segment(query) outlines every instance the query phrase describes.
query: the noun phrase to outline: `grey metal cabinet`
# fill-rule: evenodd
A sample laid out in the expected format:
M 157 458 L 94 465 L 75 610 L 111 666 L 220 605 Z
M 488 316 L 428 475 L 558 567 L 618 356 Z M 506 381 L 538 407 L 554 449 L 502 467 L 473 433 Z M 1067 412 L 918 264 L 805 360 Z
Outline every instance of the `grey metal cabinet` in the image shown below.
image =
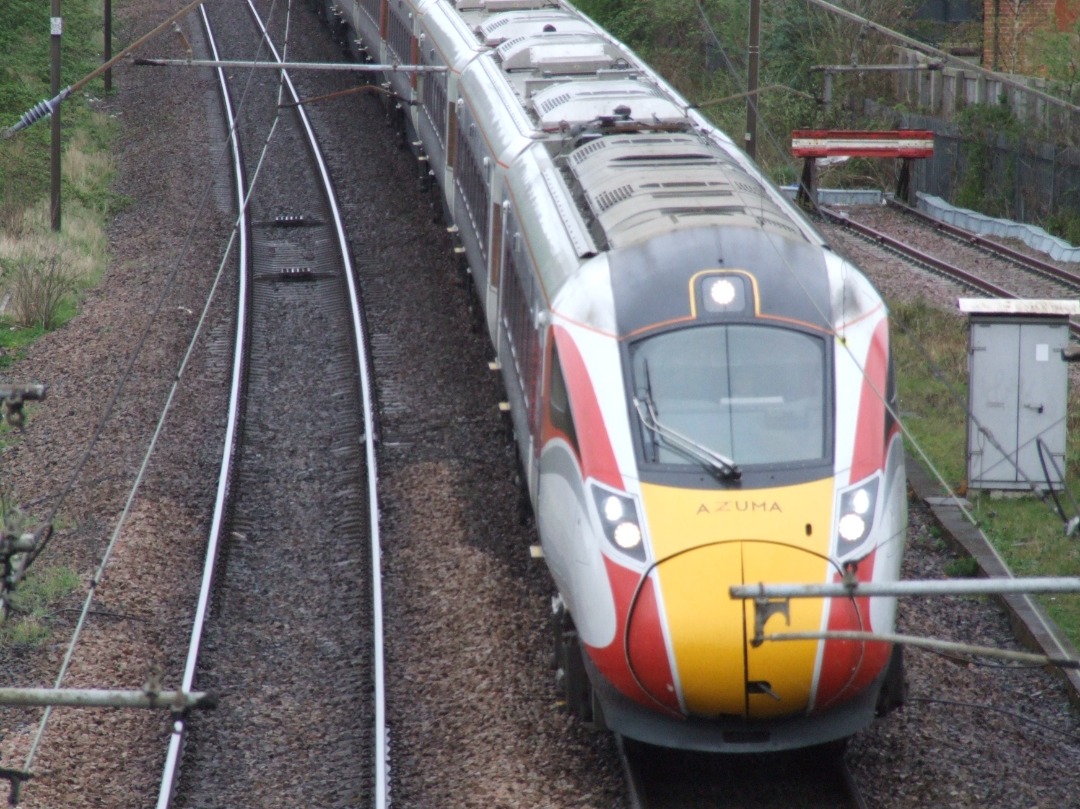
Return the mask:
M 1066 414 L 1068 371 L 1062 354 L 1069 341 L 1069 314 L 1080 314 L 1080 301 L 960 299 L 960 309 L 969 315 L 969 406 L 967 440 L 968 487 L 986 489 L 1027 489 L 1032 486 L 1062 488 L 1066 442 Z

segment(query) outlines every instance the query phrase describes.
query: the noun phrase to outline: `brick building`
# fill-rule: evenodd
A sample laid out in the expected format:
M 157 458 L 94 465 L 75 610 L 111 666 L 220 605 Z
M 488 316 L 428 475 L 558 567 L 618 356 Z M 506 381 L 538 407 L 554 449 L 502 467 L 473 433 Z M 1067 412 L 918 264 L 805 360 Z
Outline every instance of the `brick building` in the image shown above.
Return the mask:
M 1040 67 L 1037 54 L 1031 52 L 1036 33 L 1072 33 L 1077 41 L 1077 60 L 1080 64 L 1080 37 L 1077 37 L 1080 18 L 1080 0 L 983 0 L 983 66 L 1004 72 L 1021 73 L 1038 73 Z

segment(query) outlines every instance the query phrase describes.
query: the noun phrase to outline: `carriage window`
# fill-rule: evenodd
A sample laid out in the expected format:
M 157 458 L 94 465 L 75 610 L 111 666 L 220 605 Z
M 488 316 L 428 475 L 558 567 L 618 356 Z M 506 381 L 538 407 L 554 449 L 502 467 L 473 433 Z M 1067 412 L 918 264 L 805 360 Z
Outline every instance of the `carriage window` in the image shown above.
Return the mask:
M 445 148 L 446 142 L 447 108 L 446 77 L 444 73 L 432 73 L 425 76 L 423 82 L 422 107 L 430 122 L 438 140 Z M 426 61 L 425 64 L 434 64 Z
M 552 426 L 563 433 L 575 451 L 579 452 L 575 426 L 571 409 L 568 391 L 561 367 L 557 348 L 553 348 L 551 360 L 549 405 L 549 416 Z
M 394 12 L 389 14 L 387 43 L 400 62 L 407 62 L 411 57 L 415 44 L 410 27 Z
M 488 217 L 490 202 L 490 191 L 488 185 L 487 171 L 482 165 L 465 133 L 461 132 L 459 136 L 461 146 L 455 174 L 455 181 L 461 191 L 469 222 L 475 233 L 486 261 L 487 255 Z
M 696 326 L 649 337 L 631 346 L 632 384 L 640 418 L 635 419 L 646 463 L 697 465 L 693 444 L 729 459 L 740 466 L 818 462 L 828 457 L 826 418 L 828 413 L 825 344 L 820 338 L 802 332 L 768 326 L 740 324 Z M 692 443 L 680 447 L 680 438 Z
M 530 425 L 534 427 L 539 420 L 533 392 L 537 389 L 537 375 L 539 371 L 540 349 L 539 336 L 534 325 L 531 305 L 512 253 L 508 253 L 502 288 L 502 298 L 501 312 L 506 338 L 511 352 L 524 401 L 529 414 Z

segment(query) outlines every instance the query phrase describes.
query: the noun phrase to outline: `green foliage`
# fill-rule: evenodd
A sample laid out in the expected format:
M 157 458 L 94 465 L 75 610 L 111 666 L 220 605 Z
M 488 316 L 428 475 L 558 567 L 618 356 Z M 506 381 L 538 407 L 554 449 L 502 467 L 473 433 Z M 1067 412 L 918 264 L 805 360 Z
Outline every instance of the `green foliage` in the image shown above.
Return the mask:
M 79 577 L 70 569 L 63 566 L 43 569 L 34 569 L 10 595 L 7 615 L 0 615 L 0 649 L 37 645 L 47 637 L 51 610 L 79 585 Z M 5 532 L 17 535 L 30 532 L 33 527 L 29 518 L 12 504 L 7 492 L 0 490 L 0 524 Z M 12 558 L 12 565 L 19 565 L 20 554 Z
M 984 531 L 1011 571 L 1018 576 L 1075 576 L 1080 569 L 1080 547 L 1075 536 L 1066 536 L 1052 500 L 1031 496 L 1013 499 L 994 499 L 985 494 L 973 499 L 975 512 Z M 1080 643 L 1080 595 L 1042 596 L 1038 600 L 1075 645 Z M 1076 470 L 1075 450 L 1070 452 L 1066 482 L 1075 480 Z M 1075 493 L 1077 486 L 1073 481 L 1070 487 Z M 1062 497 L 1062 503 L 1069 503 L 1068 497 Z M 1070 409 L 1076 406 L 1075 400 L 1070 403 Z
M 34 0 L 5 0 L 4 21 L 0 29 L 0 60 L 5 55 L 10 55 L 22 51 L 39 51 L 41 56 L 47 59 L 49 45 L 47 36 L 39 39 L 34 35 L 43 31 L 47 35 L 49 30 L 50 5 Z
M 1080 93 L 1080 58 L 1077 53 L 1080 42 L 1080 22 L 1069 32 L 1039 31 L 1033 33 L 1030 48 L 1033 62 L 1041 66 L 1045 74 L 1052 82 L 1053 91 L 1068 99 L 1075 100 Z
M 697 105 L 739 144 L 746 126 L 749 6 L 744 0 L 583 0 L 577 5 L 615 35 L 626 42 L 691 101 Z M 829 110 L 821 104 L 823 73 L 811 69 L 823 65 L 872 64 L 892 59 L 882 38 L 860 35 L 859 26 L 799 0 L 770 0 L 762 5 L 759 71 L 757 161 L 778 181 L 790 182 L 799 173 L 790 156 L 790 133 L 793 129 L 821 127 L 853 128 L 854 113 L 839 103 Z M 895 27 L 918 3 L 914 0 L 866 0 L 858 11 L 885 26 Z M 872 98 L 889 92 L 888 78 L 870 74 L 843 80 L 848 91 Z
M 0 318 L 0 370 L 6 369 L 20 356 L 23 348 L 30 344 L 45 332 L 40 328 L 20 329 L 13 327 L 4 319 Z
M 0 624 L 0 648 L 32 647 L 40 644 L 48 637 L 52 615 L 58 605 L 80 585 L 79 576 L 70 568 L 58 567 L 44 570 L 35 568 L 17 588 L 10 599 L 10 611 L 7 619 Z
M 964 140 L 963 153 L 965 158 L 963 173 L 958 183 L 954 204 L 960 207 L 973 209 L 991 216 L 1010 217 L 1013 212 L 1011 191 L 1014 185 L 1016 166 L 1014 157 L 1004 158 L 1004 165 L 995 165 L 996 146 L 1002 136 L 1009 142 L 1015 143 L 1023 133 L 1023 128 L 1006 102 L 994 105 L 978 104 L 967 106 L 957 113 L 955 121 Z
M 946 575 L 952 578 L 974 578 L 980 575 L 980 567 L 978 562 L 972 557 L 960 557 L 953 560 L 946 565 L 944 571 Z
M 963 318 L 945 313 L 924 300 L 920 299 L 912 303 L 900 302 L 892 304 L 891 312 L 894 329 L 893 350 L 902 419 L 908 432 L 908 452 L 920 458 L 920 450 L 930 458 L 950 486 L 958 488 L 965 479 L 967 344 L 966 324 Z
M 40 0 L 4 0 L 0 23 L 0 128 L 12 125 L 31 107 L 50 96 L 50 6 Z M 25 209 L 48 196 L 50 126 L 44 120 L 0 144 L 0 222 L 11 217 L 11 212 Z M 102 19 L 99 0 L 64 0 L 61 69 L 61 87 L 73 83 L 95 67 L 99 61 Z M 64 145 L 89 114 L 86 94 L 81 94 L 65 101 L 61 108 Z
M 1080 210 L 1072 208 L 1060 208 L 1048 216 L 1041 226 L 1049 233 L 1063 239 L 1073 245 L 1080 245 Z
M 60 253 L 56 251 L 31 258 L 24 257 L 16 260 L 0 260 L 5 290 L 10 293 L 14 322 L 18 327 L 50 330 L 58 324 L 64 303 L 75 291 L 77 287 L 75 274 L 67 267 Z
M 0 276 L 0 296 L 10 296 L 10 306 L 0 324 L 0 367 L 7 367 L 34 338 L 72 317 L 75 311 L 77 290 L 100 275 L 105 262 L 103 220 L 123 203 L 109 189 L 113 171 L 110 154 L 114 127 L 109 118 L 94 110 L 94 83 L 87 88 L 64 101 L 61 107 L 61 191 L 63 206 L 63 228 L 60 234 L 51 233 L 49 219 L 51 128 L 46 118 L 0 142 Z M 4 0 L 0 33 L 0 128 L 11 126 L 35 104 L 52 96 L 50 73 L 50 6 L 38 0 Z M 100 64 L 102 13 L 100 0 L 64 0 L 60 85 L 70 85 Z
M 714 34 L 724 48 L 730 47 L 741 36 L 744 51 L 747 28 L 747 4 L 741 0 L 669 0 L 665 2 L 626 2 L 622 0 L 586 0 L 578 3 L 579 8 L 619 39 L 632 47 L 654 67 L 658 67 L 656 58 L 672 51 L 675 62 L 688 58 L 699 62 L 707 49 L 715 47 Z

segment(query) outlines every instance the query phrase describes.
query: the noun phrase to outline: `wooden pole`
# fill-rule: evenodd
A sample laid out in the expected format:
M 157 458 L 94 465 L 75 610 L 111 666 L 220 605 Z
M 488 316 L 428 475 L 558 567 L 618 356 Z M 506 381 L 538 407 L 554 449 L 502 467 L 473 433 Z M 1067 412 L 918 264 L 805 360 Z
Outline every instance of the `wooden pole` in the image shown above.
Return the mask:
M 111 0 L 104 0 L 104 8 L 103 15 L 104 19 L 103 30 L 104 45 L 103 60 L 104 64 L 109 64 L 112 56 L 112 40 L 111 36 L 112 22 L 112 13 Z M 112 76 L 111 67 L 104 72 L 103 80 L 105 93 L 112 91 Z
M 51 129 L 51 226 L 53 231 L 59 232 L 61 228 L 61 120 L 59 104 L 52 114 Z M 61 72 L 61 47 L 62 29 L 61 4 L 60 0 L 51 0 L 51 91 L 54 96 L 60 92 Z

